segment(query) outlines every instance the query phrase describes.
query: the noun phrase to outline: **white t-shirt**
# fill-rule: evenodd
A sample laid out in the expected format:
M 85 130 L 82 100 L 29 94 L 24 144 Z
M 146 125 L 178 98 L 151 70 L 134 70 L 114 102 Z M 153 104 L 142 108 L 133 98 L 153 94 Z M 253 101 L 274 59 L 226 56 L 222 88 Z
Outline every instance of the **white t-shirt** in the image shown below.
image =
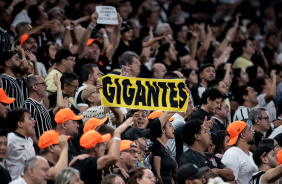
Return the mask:
M 29 16 L 28 17 L 28 13 L 27 11 L 23 9 L 21 12 L 16 15 L 13 22 L 12 21 L 12 26 L 16 27 L 17 24 L 21 22 L 26 22 L 30 24 L 31 24 L 31 20 Z
M 265 98 L 266 94 L 261 94 L 257 97 L 259 104 L 258 103 L 257 107 L 261 107 L 265 108 L 268 114 L 270 122 L 271 122 L 276 119 L 276 110 L 275 105 L 272 99 L 270 102 L 266 103 Z
M 251 179 L 252 178 L 252 174 L 258 171 L 258 167 L 256 165 L 253 160 L 252 154 L 250 151 L 248 155 L 239 148 L 234 146 L 230 148 L 224 153 L 224 154 L 221 161 L 224 164 L 233 171 L 234 177 L 235 175 L 236 184 L 244 184 L 248 183 Z

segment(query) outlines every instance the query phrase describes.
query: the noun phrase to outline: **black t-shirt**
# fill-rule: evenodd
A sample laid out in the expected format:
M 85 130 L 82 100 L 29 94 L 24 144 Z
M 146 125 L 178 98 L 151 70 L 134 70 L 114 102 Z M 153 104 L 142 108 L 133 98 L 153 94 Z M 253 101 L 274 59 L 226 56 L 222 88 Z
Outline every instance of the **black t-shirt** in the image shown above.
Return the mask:
M 161 157 L 161 163 L 160 174 L 162 178 L 163 184 L 171 184 L 172 182 L 172 176 L 173 172 L 175 169 L 177 164 L 176 161 L 172 155 L 171 151 L 160 143 L 157 139 L 154 143 L 154 145 L 152 151 L 153 156 L 157 156 Z M 152 160 L 153 162 L 153 159 Z
M 81 153 L 81 151 L 76 149 L 75 148 L 73 144 L 72 143 L 71 139 L 69 140 L 68 141 L 68 146 L 69 144 L 68 149 L 68 162 L 69 162 Z
M 252 176 L 252 178 L 249 182 L 249 184 L 261 184 L 260 179 L 261 181 L 261 177 L 265 174 L 265 171 L 261 171 Z
M 117 174 L 125 181 L 123 182 L 127 183 L 128 178 L 125 178 L 121 172 L 121 171 L 118 166 L 114 165 L 114 169 L 113 167 L 114 171 L 114 172 L 112 173 Z M 128 175 L 130 174 L 128 173 L 127 173 Z
M 178 54 L 177 56 L 180 57 L 187 55 L 189 52 L 187 48 L 185 47 L 187 47 L 186 44 L 177 40 L 176 39 L 175 49 L 177 50 Z
M 0 165 L 0 183 L 3 184 L 8 184 L 11 180 L 10 174 L 9 173 L 5 168 Z
M 47 184 L 54 184 L 55 182 L 55 180 L 47 180 Z M 55 165 L 48 160 L 47 160 L 50 168 L 54 167 Z
M 205 151 L 205 155 L 203 155 L 196 151 L 190 149 L 183 153 L 179 160 L 179 167 L 180 167 L 186 164 L 191 163 L 195 164 L 200 168 L 204 167 L 208 167 L 211 169 L 215 168 L 222 169 L 226 167 L 220 160 L 220 159 L 213 155 L 213 154 L 206 152 Z
M 171 65 L 170 66 L 165 63 L 162 61 L 155 61 L 156 63 L 160 63 L 164 64 L 168 72 L 169 71 L 173 71 L 177 70 L 181 67 L 181 63 L 179 58 L 178 57 L 176 61 L 172 61 Z
M 83 56 L 80 60 L 78 57 L 78 55 L 74 56 L 76 57 L 76 63 L 74 67 L 74 72 L 79 76 L 81 76 L 81 72 L 82 66 L 84 66 L 86 64 L 93 63 L 98 65 L 99 70 L 105 74 L 109 73 L 112 69 L 112 64 L 109 60 L 108 57 L 104 56 L 105 55 L 100 55 L 97 63 L 95 63 L 89 60 L 84 57 Z
M 198 119 L 204 121 L 204 120 L 207 115 L 207 120 L 210 120 L 212 117 L 210 114 L 201 108 L 199 108 L 196 112 L 192 114 L 190 120 Z
M 98 158 L 94 158 L 90 157 L 83 160 L 78 160 L 72 167 L 80 171 L 81 180 L 84 181 L 85 184 L 93 184 L 95 183 L 100 184 L 100 183 L 102 180 L 102 170 L 98 170 L 97 167 L 97 162 Z

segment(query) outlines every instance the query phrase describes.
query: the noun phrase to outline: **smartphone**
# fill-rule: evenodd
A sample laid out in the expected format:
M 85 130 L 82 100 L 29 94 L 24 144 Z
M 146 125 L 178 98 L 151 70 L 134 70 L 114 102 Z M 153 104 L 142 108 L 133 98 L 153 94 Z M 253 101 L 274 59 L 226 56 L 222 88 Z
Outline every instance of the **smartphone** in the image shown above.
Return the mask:
M 125 67 L 126 66 L 122 65 L 122 69 L 121 72 L 124 73 L 125 71 Z

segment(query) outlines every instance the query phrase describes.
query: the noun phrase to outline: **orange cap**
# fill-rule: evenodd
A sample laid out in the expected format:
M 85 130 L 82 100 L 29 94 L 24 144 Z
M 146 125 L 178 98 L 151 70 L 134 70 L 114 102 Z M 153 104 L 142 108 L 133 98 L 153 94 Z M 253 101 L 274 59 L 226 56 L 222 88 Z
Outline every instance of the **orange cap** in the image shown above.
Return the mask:
M 230 140 L 228 144 L 230 146 L 234 145 L 237 142 L 239 135 L 244 129 L 247 125 L 244 121 L 236 121 L 232 123 L 227 127 L 227 131 L 230 136 Z
M 277 163 L 280 165 L 282 162 L 282 149 L 277 153 L 278 161 Z
M 102 48 L 102 44 L 100 40 L 91 38 L 89 40 L 88 38 L 87 45 L 88 46 L 92 44 L 92 43 L 96 43 L 99 47 L 101 50 Z
M 85 133 L 86 132 L 90 130 L 94 130 L 99 126 L 103 124 L 108 120 L 108 116 L 104 117 L 106 118 L 101 119 L 95 118 L 91 118 L 87 121 L 86 122 L 84 126 L 83 132 Z
M 133 141 L 129 140 L 122 140 L 120 143 L 120 151 L 123 151 L 127 149 L 134 148 L 139 148 L 137 146 Z
M 110 133 L 103 135 L 102 135 L 96 131 L 94 130 L 89 130 L 89 131 L 83 134 L 80 139 L 80 145 L 86 150 L 91 148 L 99 143 L 101 143 L 109 141 L 111 139 L 111 135 Z
M 55 118 L 55 120 L 57 124 L 60 124 L 68 120 L 81 120 L 83 117 L 83 115 L 76 116 L 73 111 L 69 108 L 63 108 L 65 109 L 61 109 L 56 113 Z
M 0 88 L 0 102 L 7 104 L 10 104 L 14 102 L 15 100 L 15 98 L 9 98 L 4 90 L 5 89 Z
M 37 41 L 38 39 L 38 37 L 36 33 L 32 33 L 28 34 L 24 34 L 21 38 L 20 45 L 22 46 L 27 39 L 31 36 L 35 38 Z
M 163 113 L 163 111 L 153 111 L 148 117 L 148 119 L 154 119 L 161 116 Z M 172 117 L 168 120 L 171 121 L 172 121 L 176 118 L 174 117 Z
M 58 144 L 59 144 L 59 138 L 60 134 L 54 130 L 48 130 L 50 131 L 46 131 L 40 136 L 38 145 L 40 149 L 42 149 L 46 148 L 51 145 Z M 68 140 L 71 136 L 68 136 L 67 139 Z

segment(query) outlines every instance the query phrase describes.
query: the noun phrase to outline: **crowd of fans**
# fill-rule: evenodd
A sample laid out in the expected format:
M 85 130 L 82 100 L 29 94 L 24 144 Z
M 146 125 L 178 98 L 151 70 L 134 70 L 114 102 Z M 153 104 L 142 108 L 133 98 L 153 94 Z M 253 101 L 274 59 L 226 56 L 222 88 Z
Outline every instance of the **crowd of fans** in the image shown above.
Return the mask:
M 0 0 L 0 72 L 1 76 L 0 101 L 0 184 L 42 184 L 46 183 L 65 184 L 125 184 L 147 184 L 151 183 L 168 184 L 236 183 L 245 184 L 282 183 L 282 71 L 282 1 L 275 0 L 139 0 Z M 151 111 L 121 107 L 102 107 L 100 92 L 102 85 L 98 79 L 106 74 L 155 79 L 184 79 L 190 95 L 186 112 Z M 99 14 L 95 10 L 96 6 L 112 6 L 116 8 L 118 25 L 97 24 Z

